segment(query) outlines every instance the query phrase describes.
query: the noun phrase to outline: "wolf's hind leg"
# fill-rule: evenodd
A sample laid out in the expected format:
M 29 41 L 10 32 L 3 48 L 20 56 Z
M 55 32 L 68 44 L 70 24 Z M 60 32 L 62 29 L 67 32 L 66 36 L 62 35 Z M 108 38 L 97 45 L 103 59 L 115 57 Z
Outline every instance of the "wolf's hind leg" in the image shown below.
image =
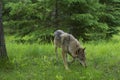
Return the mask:
M 55 46 L 55 49 L 56 59 L 58 62 L 58 55 L 57 46 Z

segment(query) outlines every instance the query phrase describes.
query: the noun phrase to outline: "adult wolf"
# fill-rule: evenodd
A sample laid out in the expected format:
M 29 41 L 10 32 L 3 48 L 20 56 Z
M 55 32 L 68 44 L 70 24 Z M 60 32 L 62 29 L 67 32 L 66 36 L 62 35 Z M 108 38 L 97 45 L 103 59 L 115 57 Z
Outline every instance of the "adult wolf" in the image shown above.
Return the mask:
M 68 66 L 67 59 L 67 55 L 68 53 L 71 57 L 72 55 L 73 60 L 70 62 L 74 62 L 76 58 L 78 58 L 81 64 L 85 67 L 86 67 L 86 64 L 85 59 L 86 61 L 85 52 L 85 48 L 82 48 L 78 40 L 72 35 L 61 30 L 56 30 L 54 33 L 54 40 L 55 50 L 56 56 L 58 59 L 58 54 L 57 50 L 58 46 L 60 48 L 62 48 L 62 55 L 65 68 L 65 69 L 69 69 Z

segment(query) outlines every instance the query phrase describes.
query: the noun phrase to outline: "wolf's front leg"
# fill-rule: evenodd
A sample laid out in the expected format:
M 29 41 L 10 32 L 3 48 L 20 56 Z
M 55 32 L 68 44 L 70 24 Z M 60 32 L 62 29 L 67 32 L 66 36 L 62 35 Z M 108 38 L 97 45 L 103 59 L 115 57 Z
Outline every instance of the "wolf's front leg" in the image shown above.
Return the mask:
M 64 65 L 66 70 L 69 70 L 67 62 L 66 54 L 67 55 L 64 51 L 65 50 L 62 50 L 62 54 Z

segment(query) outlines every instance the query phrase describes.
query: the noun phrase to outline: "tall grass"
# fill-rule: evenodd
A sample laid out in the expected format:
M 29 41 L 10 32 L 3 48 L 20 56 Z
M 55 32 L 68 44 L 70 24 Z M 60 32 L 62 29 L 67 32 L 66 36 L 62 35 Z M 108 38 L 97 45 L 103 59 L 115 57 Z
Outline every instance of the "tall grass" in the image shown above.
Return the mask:
M 119 73 L 120 75 L 120 41 L 117 41 L 117 42 L 114 40 L 110 41 L 97 41 L 86 43 L 84 45 L 86 48 L 86 55 L 88 68 L 83 68 L 79 63 L 78 61 L 74 62 L 74 63 L 69 65 L 69 67 L 71 70 L 72 71 L 68 71 L 64 69 L 63 62 L 60 51 L 62 50 L 59 50 L 59 59 L 57 63 L 56 58 L 54 51 L 54 46 L 51 44 L 20 44 L 7 42 L 7 50 L 10 61 L 12 65 L 9 65 L 9 67 L 1 69 L 0 70 L 0 80 L 119 80 L 120 78 Z

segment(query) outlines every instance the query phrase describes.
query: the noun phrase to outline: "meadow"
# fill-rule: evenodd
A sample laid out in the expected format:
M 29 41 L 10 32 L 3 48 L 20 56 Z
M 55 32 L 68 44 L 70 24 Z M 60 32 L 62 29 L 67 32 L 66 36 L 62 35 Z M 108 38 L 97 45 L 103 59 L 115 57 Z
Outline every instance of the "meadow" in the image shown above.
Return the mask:
M 7 64 L 0 68 L 0 80 L 120 80 L 120 40 L 119 36 L 115 36 L 113 39 L 106 41 L 101 41 L 103 40 L 97 41 L 93 41 L 85 43 L 81 43 L 86 49 L 87 66 L 89 66 L 86 68 L 82 67 L 79 63 L 78 61 L 73 62 L 75 63 L 69 64 L 70 71 L 65 70 L 61 54 L 61 50 L 59 48 L 59 58 L 57 62 L 54 50 L 54 46 L 51 42 L 51 44 L 35 44 L 37 43 L 31 44 L 26 44 L 18 43 L 20 44 L 13 42 L 9 42 L 9 40 L 6 40 L 6 45 L 9 58 L 10 61 L 9 64 Z M 71 59 L 69 56 L 69 60 Z

